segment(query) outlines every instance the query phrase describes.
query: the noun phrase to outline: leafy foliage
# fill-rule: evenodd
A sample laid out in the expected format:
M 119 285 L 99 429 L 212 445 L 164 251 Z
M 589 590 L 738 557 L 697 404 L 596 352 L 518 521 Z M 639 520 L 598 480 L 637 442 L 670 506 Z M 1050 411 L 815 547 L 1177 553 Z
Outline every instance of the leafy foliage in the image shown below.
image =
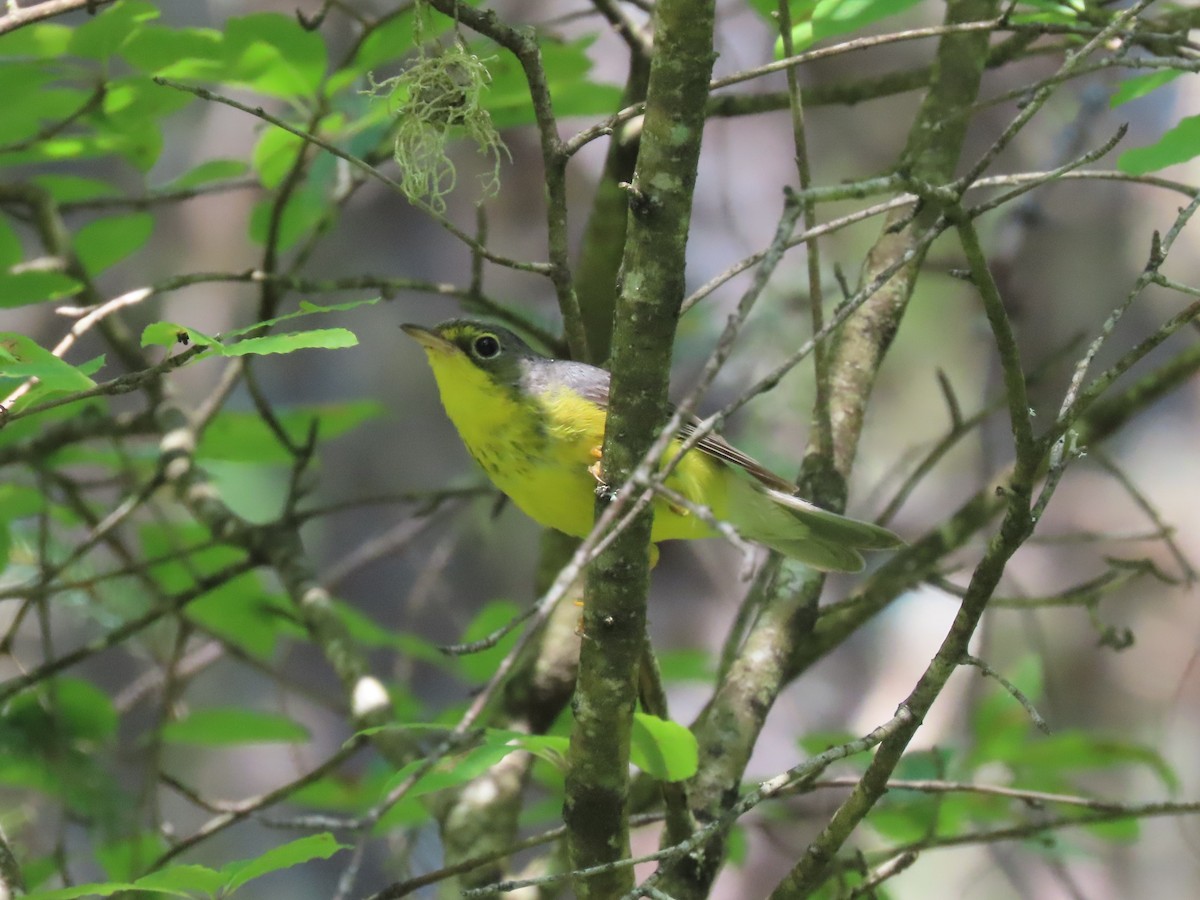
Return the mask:
M 580 644 L 604 644 L 567 598 L 530 609 L 520 529 L 478 479 L 424 489 L 465 457 L 431 450 L 443 424 L 414 426 L 433 389 L 411 355 L 394 352 L 394 299 L 425 319 L 434 305 L 495 317 L 549 342 L 541 299 L 554 293 L 570 347 L 627 293 L 650 308 L 626 235 L 663 221 L 657 191 L 696 182 L 696 172 L 634 172 L 633 150 L 729 142 L 733 154 L 701 166 L 690 247 L 706 279 L 691 306 L 751 268 L 778 293 L 720 339 L 715 302 L 685 318 L 677 349 L 754 347 L 738 378 L 772 372 L 727 409 L 776 384 L 780 405 L 764 416 L 784 440 L 812 394 L 817 429 L 861 429 L 872 390 L 885 398 L 871 443 L 856 430 L 812 442 L 804 475 L 822 504 L 841 503 L 855 453 L 872 453 L 867 470 L 900 472 L 894 510 L 911 544 L 837 598 L 820 599 L 821 580 L 763 566 L 717 655 L 700 590 L 690 585 L 644 649 L 639 699 L 607 708 L 627 791 L 595 792 L 620 812 L 665 821 L 660 879 L 670 879 L 683 849 L 708 868 L 685 896 L 705 895 L 717 873 L 860 815 L 864 827 L 796 855 L 792 896 L 882 895 L 911 855 L 942 846 L 1019 838 L 1031 859 L 1071 851 L 1103 863 L 1109 845 L 1136 841 L 1145 816 L 1195 813 L 1188 783 L 1143 733 L 1073 718 L 1038 732 L 1028 708 L 1056 707 L 1049 660 L 1061 652 L 1086 669 L 1112 650 L 1077 646 L 1031 657 L 988 646 L 1011 684 L 988 678 L 932 747 L 912 738 L 963 656 L 933 658 L 918 685 L 871 684 L 902 712 L 848 732 L 862 684 L 816 685 L 812 668 L 886 607 L 919 590 L 960 591 L 961 605 L 944 647 L 1006 614 L 996 586 L 1085 443 L 1102 442 L 1200 367 L 1178 333 L 1197 316 L 1188 274 L 1158 274 L 1195 209 L 1120 244 L 1155 248 L 1132 265 L 1128 297 L 1093 308 L 1055 287 L 1056 307 L 1097 342 L 1047 394 L 1031 396 L 1038 334 L 1017 334 L 1021 259 L 972 257 L 974 223 L 998 207 L 1002 238 L 1035 227 L 1014 201 L 1074 176 L 1197 191 L 1142 177 L 1200 154 L 1200 117 L 1178 117 L 1118 156 L 1118 173 L 1091 171 L 1098 154 L 979 184 L 994 161 L 948 148 L 961 121 L 1012 170 L 1060 139 L 1074 82 L 1120 66 L 1137 72 L 1110 91 L 1118 114 L 1162 106 L 1194 77 L 1194 11 L 1024 0 L 997 18 L 902 37 L 888 31 L 934 23 L 944 5 L 908 0 L 790 0 L 791 48 L 829 51 L 821 66 L 801 67 L 802 95 L 751 69 L 708 98 L 709 128 L 655 130 L 646 16 L 641 4 L 596 4 L 603 14 L 506 20 L 480 3 L 316 4 L 294 16 L 245 4 L 205 27 L 182 23 L 177 5 L 131 0 L 79 3 L 72 15 L 12 19 L 32 1 L 0 13 L 0 392 L 0 896 L 23 879 L 37 900 L 125 894 L 202 898 L 297 893 L 280 883 L 357 874 L 364 894 L 409 877 L 389 850 L 407 830 L 443 840 L 446 893 L 505 879 L 522 828 L 532 853 L 558 842 L 626 851 L 604 815 L 571 807 L 592 786 L 572 762 L 579 738 L 571 704 Z M 1153 523 L 1146 558 L 1129 567 L 1093 532 L 1064 566 L 1103 568 L 1084 590 L 1049 588 L 1043 604 L 1100 633 L 1132 582 L 1160 591 L 1196 577 L 1172 528 L 1122 472 L 1102 470 Z M 716 51 L 731 68 L 783 57 L 776 0 L 748 0 L 754 15 L 720 9 Z M 793 681 L 817 700 L 843 689 L 832 731 L 794 714 L 785 741 L 758 752 L 769 712 Z M 825 227 L 808 273 L 773 268 L 785 251 L 818 244 L 792 227 L 764 249 L 756 242 L 775 180 L 789 185 L 784 220 Z M 1009 417 L 977 459 L 944 478 L 939 466 L 998 408 Z M 1106 357 L 1124 311 L 1150 286 L 1185 306 L 1139 308 L 1138 339 Z M 837 356 L 840 320 L 868 305 L 876 346 Z M 858 147 L 832 151 L 805 117 L 833 103 Z M 970 273 L 964 295 L 925 254 L 956 236 Z M 782 382 L 814 326 L 824 329 L 812 385 Z M 878 105 L 917 85 L 943 106 L 891 120 Z M 914 413 L 902 394 L 934 367 L 943 392 Z M 718 235 L 708 224 L 744 193 L 754 213 Z M 629 672 L 579 692 L 602 706 L 634 683 Z M 569 878 L 568 851 L 538 856 L 550 879 Z M 771 112 L 783 144 L 736 120 Z M 225 831 L 263 852 L 223 861 Z M 882 237 L 837 232 L 887 212 Z M 939 153 L 906 154 L 933 133 L 948 170 L 929 172 Z M 854 791 L 836 819 L 819 791 Z M 1052 78 L 1009 62 L 1049 59 L 1060 67 Z M 811 150 L 817 182 L 790 189 Z M 859 287 L 841 274 L 855 256 L 864 260 Z M 654 74 L 712 56 L 705 45 Z M 844 219 L 827 210 L 887 198 Z M 546 571 L 560 572 L 568 556 L 547 550 Z M 876 384 L 884 353 L 900 375 Z M 613 139 L 603 171 L 593 141 Z M 997 91 L 967 89 L 986 70 Z M 947 434 L 915 432 L 949 416 Z M 353 440 L 371 454 L 338 455 Z

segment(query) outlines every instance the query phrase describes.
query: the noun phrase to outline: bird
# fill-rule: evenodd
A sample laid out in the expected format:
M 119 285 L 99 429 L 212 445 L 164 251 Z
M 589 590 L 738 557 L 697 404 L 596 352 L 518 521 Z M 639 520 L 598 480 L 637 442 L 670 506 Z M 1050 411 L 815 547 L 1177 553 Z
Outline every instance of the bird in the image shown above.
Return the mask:
M 400 328 L 423 347 L 445 411 L 467 449 L 498 489 L 536 523 L 579 538 L 592 530 L 609 396 L 610 372 L 590 364 L 548 357 L 536 351 L 510 330 L 487 322 L 458 318 L 430 327 L 406 323 Z M 863 552 L 901 546 L 902 539 L 886 528 L 825 510 L 799 496 L 797 486 L 746 455 L 716 433 L 704 435 L 667 477 L 663 485 L 696 507 L 708 507 L 714 519 L 729 523 L 741 537 L 777 551 L 808 566 L 823 571 L 858 572 L 865 566 Z M 655 500 L 651 542 L 712 537 L 719 533 L 710 520 L 684 505 L 659 495 Z M 664 462 L 677 456 L 681 441 L 697 427 L 698 419 L 687 421 L 664 455 Z

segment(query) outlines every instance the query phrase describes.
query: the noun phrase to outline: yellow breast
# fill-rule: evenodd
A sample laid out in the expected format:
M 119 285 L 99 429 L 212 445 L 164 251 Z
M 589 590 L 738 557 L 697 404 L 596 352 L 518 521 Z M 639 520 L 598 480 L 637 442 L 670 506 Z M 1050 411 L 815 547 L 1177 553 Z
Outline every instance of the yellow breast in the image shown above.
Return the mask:
M 590 470 L 604 441 L 605 410 L 564 388 L 526 399 L 498 384 L 462 355 L 430 354 L 430 361 L 445 410 L 467 448 L 495 485 L 525 513 L 542 525 L 582 538 L 592 529 L 597 482 Z M 718 517 L 724 515 L 726 505 L 722 464 L 695 450 L 684 459 L 666 484 L 695 503 L 711 506 Z M 695 516 L 658 499 L 652 540 L 705 537 L 712 534 L 712 529 Z

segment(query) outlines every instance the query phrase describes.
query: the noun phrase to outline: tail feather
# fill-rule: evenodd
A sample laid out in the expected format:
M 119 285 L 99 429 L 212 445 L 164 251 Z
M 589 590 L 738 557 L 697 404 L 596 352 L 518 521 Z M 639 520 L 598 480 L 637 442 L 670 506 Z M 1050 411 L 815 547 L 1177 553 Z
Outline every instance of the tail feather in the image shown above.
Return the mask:
M 771 500 L 792 512 L 797 518 L 825 536 L 834 539 L 840 539 L 858 548 L 871 550 L 895 548 L 903 543 L 899 537 L 888 529 L 866 522 L 850 518 L 821 508 L 797 496 L 770 488 L 762 490 Z
M 737 478 L 732 482 L 729 498 L 729 519 L 745 538 L 765 545 L 801 562 L 821 570 L 855 572 L 863 569 L 864 561 L 861 551 L 893 548 L 903 543 L 896 535 L 882 527 L 852 519 L 820 508 L 794 495 Z

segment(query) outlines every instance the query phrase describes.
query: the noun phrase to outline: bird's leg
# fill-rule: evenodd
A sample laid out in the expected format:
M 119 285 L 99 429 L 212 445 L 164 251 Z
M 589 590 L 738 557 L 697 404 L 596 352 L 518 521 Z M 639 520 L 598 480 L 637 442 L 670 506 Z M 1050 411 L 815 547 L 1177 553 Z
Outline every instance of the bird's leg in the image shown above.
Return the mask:
M 595 462 L 587 469 L 597 483 L 595 490 L 596 495 L 608 501 L 615 499 L 616 493 L 604 479 L 602 469 L 602 451 L 600 447 L 594 447 L 589 451 Z

